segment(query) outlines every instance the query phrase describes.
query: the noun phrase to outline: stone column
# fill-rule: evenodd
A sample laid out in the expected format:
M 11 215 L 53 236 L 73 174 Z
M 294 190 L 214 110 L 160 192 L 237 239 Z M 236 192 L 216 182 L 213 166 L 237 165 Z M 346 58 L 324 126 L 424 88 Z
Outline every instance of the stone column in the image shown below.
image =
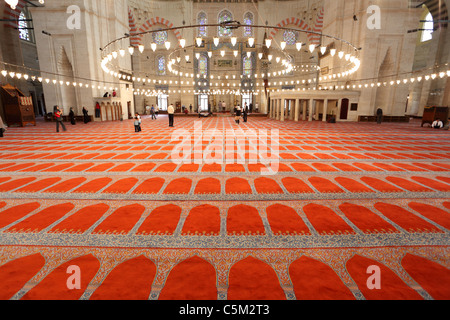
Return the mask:
M 338 121 L 340 120 L 340 116 L 342 103 L 342 99 L 340 97 L 338 100 L 337 110 L 336 119 Z
M 308 121 L 312 121 L 314 109 L 313 107 L 314 105 L 314 99 L 311 98 L 309 102 L 309 108 L 308 117 Z
M 280 115 L 281 103 L 280 99 L 277 99 L 277 103 L 276 116 L 276 120 L 280 120 Z
M 285 121 L 285 117 L 286 109 L 287 109 L 285 105 L 286 101 L 285 99 L 281 99 L 281 104 L 280 117 L 280 121 Z
M 299 113 L 301 100 L 299 99 L 295 99 L 295 112 L 294 121 L 298 122 L 299 120 Z
M 323 116 L 322 121 L 325 122 L 327 121 L 327 117 L 328 105 L 328 99 L 325 99 L 324 101 L 323 112 Z
M 305 121 L 306 119 L 306 115 L 307 105 L 308 101 L 307 100 L 303 100 L 303 107 L 302 120 Z

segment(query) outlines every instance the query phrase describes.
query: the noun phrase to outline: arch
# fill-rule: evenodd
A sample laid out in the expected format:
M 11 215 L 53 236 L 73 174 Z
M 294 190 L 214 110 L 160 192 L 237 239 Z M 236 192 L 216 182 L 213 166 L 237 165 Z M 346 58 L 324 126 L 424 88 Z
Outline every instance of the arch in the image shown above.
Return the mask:
M 220 23 L 233 20 L 233 15 L 229 10 L 225 9 L 219 12 L 217 20 L 219 24 Z M 217 30 L 217 35 L 220 37 L 225 37 L 232 36 L 233 32 L 232 33 L 232 29 L 223 28 L 219 26 Z
M 168 20 L 160 17 L 154 17 L 156 18 L 151 18 L 146 21 L 137 31 L 137 32 L 142 33 L 149 31 L 154 27 L 158 25 L 163 26 L 163 28 L 173 28 L 174 26 L 175 25 Z M 181 32 L 178 30 L 172 30 L 173 33 L 177 39 L 181 39 Z M 136 36 L 136 42 L 139 44 L 137 45 L 142 44 L 142 40 L 143 36 L 142 34 Z
M 313 30 L 305 21 L 295 17 L 294 17 L 283 20 L 275 26 L 282 27 L 287 27 L 290 25 L 292 25 L 301 30 L 308 31 L 313 31 Z M 278 29 L 274 28 L 271 32 L 270 34 L 273 39 L 277 34 L 280 29 Z M 313 34 L 309 33 L 307 33 L 307 35 L 309 42 L 313 43 L 314 44 L 318 44 L 313 42 L 312 42 L 313 38 Z
M 244 23 L 243 34 L 244 37 L 249 37 L 253 36 L 253 29 L 252 27 L 248 27 L 245 25 L 250 25 L 254 24 L 254 16 L 252 12 L 249 11 L 244 14 L 243 19 Z
M 197 15 L 197 24 L 200 25 L 206 25 L 208 20 L 207 18 L 207 14 L 203 11 L 200 11 Z M 207 27 L 205 26 L 203 27 L 198 27 L 197 31 L 197 35 L 200 37 L 206 37 L 207 35 Z
M 286 298 L 285 294 L 280 284 L 279 278 L 273 268 L 265 262 L 251 256 L 249 256 L 234 264 L 231 268 L 229 274 L 229 279 L 228 300 L 285 300 Z
M 166 57 L 162 55 L 157 55 L 155 63 L 156 63 L 155 67 L 157 75 L 161 76 L 166 75 Z

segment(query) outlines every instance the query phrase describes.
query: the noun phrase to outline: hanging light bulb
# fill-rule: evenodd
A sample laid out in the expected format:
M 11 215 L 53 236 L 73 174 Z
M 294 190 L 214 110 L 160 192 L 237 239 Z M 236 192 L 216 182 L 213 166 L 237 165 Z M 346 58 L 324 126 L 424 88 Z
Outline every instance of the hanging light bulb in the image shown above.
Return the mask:
M 342 51 L 341 50 L 338 54 L 338 56 L 341 60 L 343 58 L 345 53 Z
M 272 40 L 268 38 L 265 40 L 265 44 L 267 48 L 270 48 L 272 41 Z
M 262 59 L 263 55 L 263 53 L 259 53 L 258 56 L 259 59 Z
M 324 55 L 326 51 L 327 48 L 322 46 L 320 50 L 322 55 Z
M 296 45 L 297 50 L 300 51 L 302 47 L 302 43 L 301 42 L 297 42 Z
M 251 36 L 248 40 L 248 42 L 250 47 L 253 47 L 255 39 L 252 37 Z
M 225 54 L 225 52 L 226 51 L 222 50 L 221 49 L 220 54 L 223 58 Z
M 14 78 L 15 74 L 15 72 L 10 72 L 9 74 L 11 78 Z
M 186 55 L 185 58 L 186 61 L 188 62 L 190 58 L 189 55 Z
M 5 0 L 6 3 L 10 5 L 11 9 L 15 10 L 18 3 L 18 0 Z
M 179 42 L 181 47 L 184 48 L 186 44 L 186 40 L 184 39 L 180 39 L 180 41 Z
M 199 48 L 202 44 L 202 38 L 198 37 L 196 39 L 196 43 Z
M 271 61 L 273 57 L 273 55 L 268 55 L 268 60 Z
M 117 59 L 118 55 L 117 51 L 114 51 L 112 54 L 113 58 L 116 59 Z
M 151 43 L 151 48 L 154 53 L 157 47 L 156 43 Z
M 214 45 L 217 47 L 219 45 L 220 39 L 218 37 L 214 37 L 213 40 Z
M 196 53 L 195 56 L 197 60 L 200 58 L 200 53 Z
M 281 58 L 280 57 L 276 57 L 276 62 L 279 63 Z
M 311 53 L 314 51 L 315 47 L 314 43 L 313 45 L 312 43 L 310 46 L 309 44 L 309 49 Z
M 250 58 L 251 56 L 251 52 L 247 52 L 247 57 Z
M 332 57 L 334 57 L 336 53 L 336 49 L 330 49 L 330 53 Z
M 23 76 L 25 80 L 28 80 L 29 78 L 28 74 L 26 74 Z
M 139 45 L 139 47 L 138 48 L 141 53 L 143 53 L 144 49 L 145 49 L 144 45 Z
M 280 42 L 281 51 L 282 49 L 283 51 L 286 47 L 286 43 L 287 42 L 284 41 Z
M 178 56 L 176 59 L 177 62 L 180 63 L 181 59 L 182 58 Z
M 234 50 L 233 53 L 236 58 L 238 54 L 238 51 L 236 50 Z
M 235 37 L 231 37 L 230 40 L 231 40 L 231 44 L 234 46 L 235 46 L 237 42 L 237 38 Z
M 172 44 L 168 41 L 166 41 L 165 44 L 166 49 L 169 50 L 171 45 Z
M 123 57 L 124 57 L 125 53 L 125 50 L 124 49 L 120 49 L 119 52 L 120 56 Z
M 8 76 L 7 75 L 7 71 L 6 70 L 2 70 L 1 73 L 3 76 L 4 77 Z
M 208 57 L 211 58 L 212 57 L 212 53 L 210 50 L 208 53 Z

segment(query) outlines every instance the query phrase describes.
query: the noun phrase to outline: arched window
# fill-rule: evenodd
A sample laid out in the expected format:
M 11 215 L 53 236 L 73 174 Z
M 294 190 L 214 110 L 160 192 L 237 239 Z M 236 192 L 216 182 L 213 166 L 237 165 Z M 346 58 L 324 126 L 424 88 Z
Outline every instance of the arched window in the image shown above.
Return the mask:
M 23 11 L 22 11 L 19 16 L 18 26 L 19 34 L 19 38 L 26 41 L 33 41 L 31 29 L 31 22 L 26 20 L 29 20 L 29 15 Z
M 288 45 L 292 45 L 296 44 L 298 37 L 298 32 L 297 32 L 293 30 L 285 30 L 283 34 L 283 39 L 286 43 Z
M 421 37 L 421 42 L 425 42 L 431 40 L 432 40 L 433 36 L 434 28 L 434 22 L 432 14 L 429 11 L 428 13 L 423 24 L 423 29 Z
M 244 28 L 244 35 L 245 37 L 249 37 L 253 36 L 253 31 L 252 27 L 248 27 L 249 25 L 253 25 L 253 15 L 251 12 L 247 12 L 244 16 L 244 25 L 246 25 Z
M 166 74 L 166 66 L 165 57 L 163 56 L 159 56 L 157 57 L 156 66 L 157 70 L 157 74 L 161 76 Z
M 233 20 L 232 14 L 228 11 L 227 10 L 223 10 L 219 15 L 218 21 L 220 25 L 220 23 L 222 23 Z M 221 37 L 227 36 L 231 36 L 232 34 L 232 29 L 225 27 L 218 26 L 218 35 Z
M 202 76 L 207 75 L 208 73 L 208 59 L 206 55 L 201 54 L 198 60 L 198 73 Z
M 153 42 L 159 45 L 161 45 L 165 43 L 167 41 L 168 37 L 167 31 L 161 31 L 157 32 L 153 32 L 152 34 Z
M 252 57 L 244 56 L 242 62 L 243 60 L 243 75 L 248 76 L 246 75 L 251 75 L 253 70 L 253 61 Z
M 202 12 L 201 11 L 198 15 L 197 20 L 197 24 L 202 26 L 198 28 L 198 36 L 202 37 L 206 37 L 207 35 L 207 27 L 205 26 L 203 26 L 207 24 L 207 17 L 206 13 Z

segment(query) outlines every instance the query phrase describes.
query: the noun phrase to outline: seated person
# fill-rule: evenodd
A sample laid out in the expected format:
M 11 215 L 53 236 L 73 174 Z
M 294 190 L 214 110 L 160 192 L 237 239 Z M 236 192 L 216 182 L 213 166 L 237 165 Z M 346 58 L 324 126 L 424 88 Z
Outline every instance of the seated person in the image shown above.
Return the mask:
M 444 126 L 442 121 L 439 119 L 437 119 L 433 122 L 431 127 L 436 129 L 440 129 L 444 127 L 442 126 Z

